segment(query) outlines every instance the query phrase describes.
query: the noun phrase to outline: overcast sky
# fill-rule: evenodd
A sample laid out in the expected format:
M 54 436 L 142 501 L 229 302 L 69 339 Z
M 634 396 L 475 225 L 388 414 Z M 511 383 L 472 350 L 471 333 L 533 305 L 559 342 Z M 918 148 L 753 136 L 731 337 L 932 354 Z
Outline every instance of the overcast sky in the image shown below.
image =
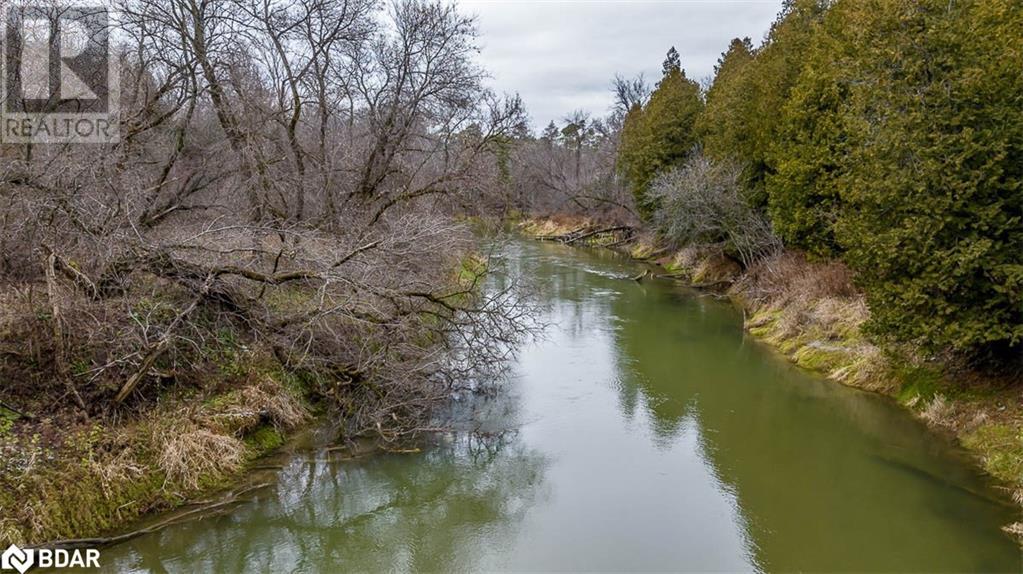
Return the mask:
M 610 83 L 616 73 L 630 77 L 642 72 L 651 83 L 657 81 L 666 51 L 673 45 L 678 49 L 688 76 L 697 80 L 711 76 L 717 59 L 732 38 L 748 36 L 758 45 L 780 9 L 782 0 L 707 0 L 703 1 L 585 0 L 461 0 L 460 5 L 464 12 L 478 15 L 483 63 L 493 76 L 492 86 L 500 92 L 521 93 L 535 129 L 541 128 L 552 120 L 559 120 L 572 111 L 582 109 L 603 116 L 611 106 Z

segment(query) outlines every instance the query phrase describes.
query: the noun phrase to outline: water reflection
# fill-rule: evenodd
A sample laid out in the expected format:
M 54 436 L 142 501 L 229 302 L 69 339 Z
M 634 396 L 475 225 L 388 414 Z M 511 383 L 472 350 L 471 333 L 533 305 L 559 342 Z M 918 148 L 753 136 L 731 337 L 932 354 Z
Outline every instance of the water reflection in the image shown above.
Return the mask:
M 117 570 L 251 572 L 570 570 L 613 571 L 837 571 L 1020 571 L 1019 550 L 998 528 L 1014 519 L 1013 512 L 955 449 L 883 399 L 826 382 L 800 372 L 742 333 L 740 316 L 728 305 L 663 282 L 633 283 L 634 266 L 609 255 L 525 242 L 507 244 L 501 254 L 510 271 L 542 279 L 539 289 L 553 323 L 545 337 L 522 350 L 502 396 L 457 404 L 451 416 L 479 431 L 443 436 L 439 445 L 416 456 L 388 455 L 347 462 L 330 461 L 322 452 L 295 454 L 271 487 L 227 515 L 177 526 L 105 551 L 104 562 Z
M 188 572 L 276 572 L 478 570 L 482 556 L 475 549 L 493 539 L 505 539 L 543 492 L 544 457 L 516 439 L 514 432 L 488 434 L 463 433 L 445 438 L 444 443 L 418 456 L 384 455 L 351 462 L 334 462 L 322 454 L 295 458 L 281 471 L 273 487 L 260 492 L 255 500 L 226 515 L 168 529 L 104 553 L 104 563 L 117 571 Z

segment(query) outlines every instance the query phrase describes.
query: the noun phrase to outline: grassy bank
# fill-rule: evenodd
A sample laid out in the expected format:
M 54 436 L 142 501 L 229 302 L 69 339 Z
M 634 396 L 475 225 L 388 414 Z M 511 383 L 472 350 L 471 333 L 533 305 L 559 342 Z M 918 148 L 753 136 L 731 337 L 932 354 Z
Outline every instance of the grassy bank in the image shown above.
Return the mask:
M 97 536 L 123 527 L 146 513 L 171 509 L 206 493 L 228 486 L 241 475 L 248 464 L 279 446 L 287 433 L 311 418 L 304 382 L 278 368 L 274 360 L 242 349 L 225 350 L 219 363 L 210 365 L 209 379 L 202 388 L 167 394 L 145 411 L 121 421 L 71 421 L 57 416 L 24 420 L 7 413 L 0 431 L 0 484 L 0 544 L 37 544 L 61 539 Z
M 715 249 L 689 247 L 678 250 L 665 247 L 652 236 L 640 233 L 628 242 L 613 247 L 635 259 L 658 265 L 666 275 L 698 287 L 711 288 L 728 295 L 743 311 L 748 332 L 773 346 L 795 363 L 846 385 L 888 395 L 940 432 L 950 433 L 967 449 L 976 455 L 982 467 L 1006 486 L 1017 503 L 1023 505 L 1023 387 L 1010 381 L 995 379 L 962 369 L 943 357 L 925 357 L 909 346 L 880 347 L 863 334 L 862 327 L 870 313 L 862 294 L 853 285 L 851 272 L 839 262 L 811 262 L 799 253 L 786 252 L 745 269 Z M 548 238 L 607 226 L 604 222 L 567 217 L 525 220 L 519 227 L 529 236 Z M 587 243 L 600 246 L 619 241 L 594 235 Z M 1023 539 L 1023 522 L 1005 528 Z

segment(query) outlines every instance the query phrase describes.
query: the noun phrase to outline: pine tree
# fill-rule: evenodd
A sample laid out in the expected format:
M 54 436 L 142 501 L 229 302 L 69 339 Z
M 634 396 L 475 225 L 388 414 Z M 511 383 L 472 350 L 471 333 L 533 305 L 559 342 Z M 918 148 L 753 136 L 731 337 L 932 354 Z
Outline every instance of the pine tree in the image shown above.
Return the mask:
M 540 136 L 542 140 L 547 143 L 548 147 L 552 147 L 559 137 L 560 131 L 557 127 L 554 121 L 551 121 L 545 128 Z

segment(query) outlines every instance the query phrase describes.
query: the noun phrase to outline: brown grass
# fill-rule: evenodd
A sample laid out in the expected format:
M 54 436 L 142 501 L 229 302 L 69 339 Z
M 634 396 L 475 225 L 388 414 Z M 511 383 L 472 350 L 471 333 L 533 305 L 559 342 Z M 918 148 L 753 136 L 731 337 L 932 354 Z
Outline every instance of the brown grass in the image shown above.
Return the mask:
M 164 473 L 168 483 L 179 485 L 187 489 L 195 489 L 199 487 L 203 477 L 228 475 L 239 471 L 245 461 L 246 448 L 243 441 L 233 436 L 224 435 L 190 424 L 170 425 L 159 430 L 153 437 L 153 442 L 161 448 L 157 461 L 159 467 Z
M 265 370 L 269 361 L 245 352 L 234 359 L 247 369 L 205 393 L 180 397 L 166 396 L 157 406 L 119 424 L 79 424 L 62 430 L 61 440 L 39 442 L 35 437 L 42 424 L 30 428 L 23 422 L 19 433 L 0 434 L 0 544 L 42 542 L 54 539 L 96 535 L 119 527 L 149 511 L 167 509 L 207 490 L 223 486 L 257 456 L 279 443 L 258 440 L 270 428 L 274 436 L 299 426 L 311 417 L 298 389 L 282 372 Z
M 243 434 L 268 421 L 277 429 L 287 429 L 297 427 L 309 418 L 308 409 L 276 379 L 264 376 L 255 383 L 231 392 L 200 408 L 197 416 L 207 426 L 224 433 Z
M 749 269 L 737 287 L 749 300 L 784 305 L 796 303 L 803 307 L 807 307 L 809 303 L 824 299 L 835 299 L 844 300 L 863 299 L 853 283 L 853 275 L 851 270 L 840 261 L 818 262 L 810 262 L 803 254 L 795 252 L 785 252 L 777 256 L 763 261 Z

